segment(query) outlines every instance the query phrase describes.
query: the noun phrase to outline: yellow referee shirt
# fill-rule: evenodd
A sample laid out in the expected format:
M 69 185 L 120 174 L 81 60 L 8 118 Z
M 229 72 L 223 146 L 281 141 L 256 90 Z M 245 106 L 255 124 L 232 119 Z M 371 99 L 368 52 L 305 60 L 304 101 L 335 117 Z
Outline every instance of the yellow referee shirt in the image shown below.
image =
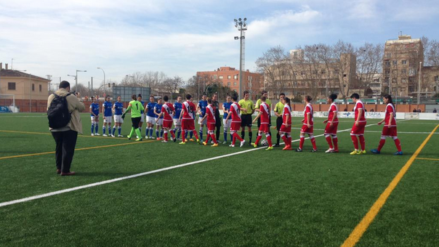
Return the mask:
M 255 106 L 255 109 L 259 110 L 260 106 L 262 102 L 262 100 L 260 99 L 258 99 Z M 270 99 L 269 101 L 268 97 L 265 102 L 265 103 L 269 105 L 270 109 L 272 108 L 272 103 Z
M 241 108 L 245 108 L 247 110 L 245 111 L 241 110 L 241 114 L 244 115 L 251 115 L 254 111 L 254 105 L 252 101 L 250 100 L 241 99 L 238 103 Z
M 282 115 L 282 114 L 284 107 L 284 103 L 283 105 L 281 101 L 279 101 L 275 106 L 274 112 L 278 113 L 278 114 Z

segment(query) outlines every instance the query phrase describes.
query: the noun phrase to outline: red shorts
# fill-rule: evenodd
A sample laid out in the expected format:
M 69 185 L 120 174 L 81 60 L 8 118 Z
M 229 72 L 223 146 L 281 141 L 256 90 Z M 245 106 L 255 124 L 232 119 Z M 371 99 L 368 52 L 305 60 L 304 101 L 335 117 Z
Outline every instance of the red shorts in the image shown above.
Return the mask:
M 239 131 L 241 127 L 241 122 L 232 122 L 231 125 L 231 131 Z
M 269 128 L 269 124 L 262 124 L 262 122 L 259 128 L 259 131 L 266 133 L 270 132 Z
M 280 130 L 280 132 L 291 133 L 291 125 L 290 125 L 287 127 L 286 125 L 282 124 Z
M 359 122 L 358 127 L 354 122 L 354 124 L 351 130 L 351 134 L 354 135 L 364 135 L 365 127 L 366 126 L 366 122 Z
M 163 120 L 163 128 L 170 128 L 168 129 L 172 128 L 173 121 L 171 120 Z
M 182 130 L 188 130 L 190 131 L 195 130 L 194 124 L 194 120 L 190 119 L 182 119 Z
M 217 123 L 213 122 L 208 122 L 207 125 L 208 131 L 214 131 L 216 126 L 215 124 Z
M 397 135 L 397 130 L 396 126 L 392 127 L 384 126 L 382 132 L 382 136 L 396 137 Z
M 333 124 L 331 128 L 331 123 L 328 122 L 325 128 L 324 134 L 329 134 L 336 135 L 337 133 L 338 126 L 338 122 L 334 123 Z
M 307 125 L 303 125 L 301 131 L 301 133 L 312 134 L 313 134 L 313 126 L 312 126 L 308 128 Z

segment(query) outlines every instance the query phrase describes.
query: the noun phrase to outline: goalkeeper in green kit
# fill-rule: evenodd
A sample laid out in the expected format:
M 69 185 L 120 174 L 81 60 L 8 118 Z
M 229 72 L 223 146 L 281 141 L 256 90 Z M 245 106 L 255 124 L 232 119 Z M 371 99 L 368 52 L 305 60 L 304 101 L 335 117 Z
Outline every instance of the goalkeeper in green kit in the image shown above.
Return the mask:
M 132 95 L 132 101 L 130 101 L 129 105 L 125 112 L 123 113 L 122 118 L 124 119 L 127 112 L 131 110 L 131 114 L 132 126 L 130 134 L 128 136 L 129 141 L 135 132 L 139 138 L 136 139 L 136 141 L 142 141 L 142 136 L 139 127 L 139 122 L 140 124 L 142 114 L 140 113 L 144 111 L 144 107 L 141 102 L 137 101 L 137 99 L 136 95 Z

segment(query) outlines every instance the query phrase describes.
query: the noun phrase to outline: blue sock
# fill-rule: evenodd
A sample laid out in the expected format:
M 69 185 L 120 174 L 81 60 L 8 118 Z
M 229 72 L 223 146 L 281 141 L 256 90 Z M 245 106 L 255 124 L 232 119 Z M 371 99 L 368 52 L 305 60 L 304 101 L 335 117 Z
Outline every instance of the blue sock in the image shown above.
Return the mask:
M 114 135 L 116 130 L 116 128 L 117 127 L 113 126 L 112 135 Z
M 177 135 L 179 139 L 181 135 L 181 129 L 178 129 L 178 132 Z
M 233 141 L 233 135 L 231 133 L 230 136 L 231 141 Z
M 91 134 L 94 134 L 94 124 L 91 124 Z
M 148 136 L 149 134 L 149 129 L 147 126 L 145 129 L 145 136 Z
M 119 125 L 118 130 L 118 134 L 121 135 L 121 127 Z
M 105 124 L 102 129 L 103 133 L 104 135 L 106 130 Z
M 200 140 L 203 140 L 203 129 L 201 126 L 199 133 Z
M 159 132 L 156 128 L 156 138 L 159 138 Z
M 162 129 L 160 132 L 160 137 L 163 137 L 164 130 Z
M 95 124 L 95 132 L 97 135 L 98 131 L 98 124 Z
M 185 132 L 185 139 L 188 139 L 188 132 Z
M 224 131 L 224 141 L 227 142 L 227 131 Z
M 193 131 L 191 131 L 190 134 L 190 139 L 194 138 L 193 137 Z
M 153 128 L 151 126 L 150 131 L 150 135 L 148 136 L 152 137 L 153 135 Z

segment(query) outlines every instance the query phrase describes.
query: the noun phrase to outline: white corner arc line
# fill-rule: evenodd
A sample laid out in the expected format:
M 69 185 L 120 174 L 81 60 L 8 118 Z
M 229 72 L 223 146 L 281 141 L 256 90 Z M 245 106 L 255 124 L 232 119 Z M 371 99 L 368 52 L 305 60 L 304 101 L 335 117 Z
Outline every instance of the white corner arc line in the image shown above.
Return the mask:
M 245 153 L 252 152 L 258 150 L 266 148 L 264 147 L 261 147 L 242 151 L 224 155 L 219 156 L 205 159 L 186 163 L 178 165 L 162 168 L 146 172 L 131 175 L 117 178 L 93 183 L 75 187 L 61 190 L 47 193 L 28 197 L 20 199 L 4 202 L 0 203 L 0 208 L 7 206 L 21 203 L 35 200 L 53 196 L 84 189 L 117 182 L 144 176 L 157 173 L 175 169 L 184 167 L 209 161 L 220 159 Z M 347 129 L 339 131 L 337 133 L 349 131 L 352 129 Z M 320 134 L 313 137 L 319 137 L 324 136 L 324 134 Z M 368 127 L 376 124 L 370 124 L 365 126 Z M 299 139 L 291 141 L 296 143 Z

